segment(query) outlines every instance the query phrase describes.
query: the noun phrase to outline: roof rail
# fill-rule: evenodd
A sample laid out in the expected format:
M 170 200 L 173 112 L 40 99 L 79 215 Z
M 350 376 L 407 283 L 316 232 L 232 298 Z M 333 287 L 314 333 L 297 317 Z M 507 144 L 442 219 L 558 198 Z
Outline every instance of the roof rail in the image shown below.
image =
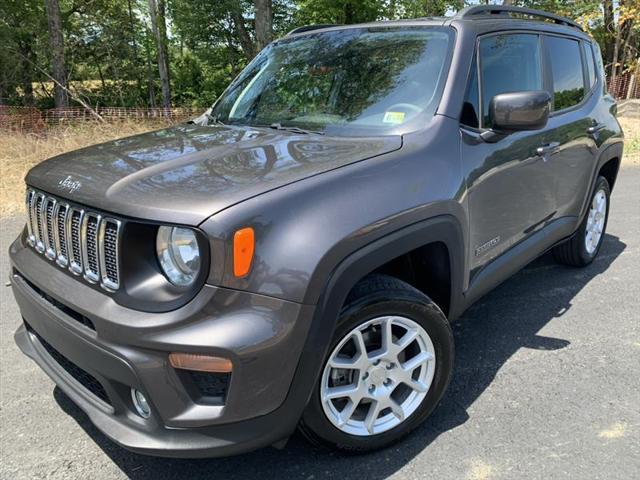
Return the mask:
M 583 28 L 576 22 L 561 16 L 534 9 L 510 6 L 496 5 L 474 5 L 466 8 L 457 13 L 454 17 L 456 19 L 471 19 L 478 16 L 503 15 L 507 16 L 511 13 L 550 20 L 557 24 L 573 27 L 583 31 Z
M 341 26 L 338 24 L 316 24 L 314 25 L 307 25 L 299 27 L 296 28 L 288 32 L 287 35 L 289 35 L 301 33 L 320 29 Z

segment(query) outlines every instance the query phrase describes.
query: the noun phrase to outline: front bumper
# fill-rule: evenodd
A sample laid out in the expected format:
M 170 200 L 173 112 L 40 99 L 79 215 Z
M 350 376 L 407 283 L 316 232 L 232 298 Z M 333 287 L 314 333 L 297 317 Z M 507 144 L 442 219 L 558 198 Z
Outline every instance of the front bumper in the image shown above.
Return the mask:
M 83 284 L 60 270 L 43 257 L 24 245 L 22 236 L 10 248 L 13 291 L 25 323 L 15 333 L 16 342 L 89 417 L 98 429 L 123 447 L 144 454 L 191 457 L 231 455 L 269 445 L 287 437 L 294 429 L 306 395 L 289 395 L 314 311 L 313 307 L 248 293 L 207 286 L 188 304 L 175 311 L 158 314 L 149 314 L 125 308 L 115 303 L 110 297 Z M 208 404 L 195 397 L 181 375 L 168 364 L 169 352 L 201 353 L 231 358 L 233 367 L 223 404 Z M 151 404 L 152 416 L 145 420 L 135 413 L 130 393 L 132 387 L 143 392 Z M 80 379 L 69 366 L 86 375 Z M 97 381 L 97 388 L 90 388 Z

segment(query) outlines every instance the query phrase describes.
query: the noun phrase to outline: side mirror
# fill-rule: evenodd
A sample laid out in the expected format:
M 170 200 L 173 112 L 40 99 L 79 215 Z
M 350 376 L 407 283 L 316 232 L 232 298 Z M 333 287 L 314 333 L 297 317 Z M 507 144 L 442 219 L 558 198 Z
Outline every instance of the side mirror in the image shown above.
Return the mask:
M 535 130 L 543 128 L 547 123 L 549 115 L 551 103 L 551 95 L 546 91 L 525 91 L 500 94 L 493 97 L 489 106 L 489 113 L 492 124 L 494 130 L 501 132 L 511 132 L 527 130 Z

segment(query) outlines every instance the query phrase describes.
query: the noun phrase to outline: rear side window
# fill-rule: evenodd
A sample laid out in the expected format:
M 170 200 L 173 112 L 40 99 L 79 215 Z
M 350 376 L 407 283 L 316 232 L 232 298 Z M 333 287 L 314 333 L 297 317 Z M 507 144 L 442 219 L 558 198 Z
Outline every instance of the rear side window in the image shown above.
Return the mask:
M 576 105 L 581 102 L 585 95 L 585 89 L 579 41 L 558 37 L 547 36 L 545 39 L 545 44 L 549 57 L 553 83 L 554 111 L 566 109 Z
M 594 59 L 593 53 L 590 44 L 586 42 L 582 42 L 587 70 L 588 80 L 589 83 L 587 87 L 590 89 L 595 85 L 596 81 L 596 77 Z
M 522 91 L 543 90 L 540 54 L 538 35 L 532 34 L 501 34 L 482 39 L 480 43 L 480 57 L 483 127 L 492 127 L 489 116 L 489 105 L 492 98 L 498 94 Z

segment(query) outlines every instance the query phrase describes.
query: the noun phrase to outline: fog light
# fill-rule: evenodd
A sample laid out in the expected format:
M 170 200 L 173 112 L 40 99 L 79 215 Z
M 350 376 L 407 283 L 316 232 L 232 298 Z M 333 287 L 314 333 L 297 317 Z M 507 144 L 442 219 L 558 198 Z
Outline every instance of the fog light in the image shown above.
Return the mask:
M 131 392 L 132 401 L 137 412 L 141 417 L 146 419 L 150 417 L 150 407 L 146 398 L 141 392 L 133 388 L 132 387 Z

